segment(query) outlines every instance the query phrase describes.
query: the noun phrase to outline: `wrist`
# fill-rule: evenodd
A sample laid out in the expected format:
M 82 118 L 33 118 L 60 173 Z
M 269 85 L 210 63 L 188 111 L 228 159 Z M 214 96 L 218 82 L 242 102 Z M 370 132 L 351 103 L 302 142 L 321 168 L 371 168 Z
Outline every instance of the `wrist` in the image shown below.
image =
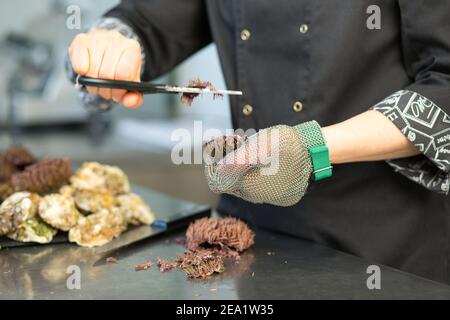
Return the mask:
M 338 139 L 339 133 L 336 127 L 334 126 L 328 126 L 322 128 L 322 133 L 326 144 L 329 150 L 330 162 L 333 166 L 333 164 L 338 164 L 339 162 L 339 148 L 338 150 L 339 142 L 338 144 L 339 138 Z

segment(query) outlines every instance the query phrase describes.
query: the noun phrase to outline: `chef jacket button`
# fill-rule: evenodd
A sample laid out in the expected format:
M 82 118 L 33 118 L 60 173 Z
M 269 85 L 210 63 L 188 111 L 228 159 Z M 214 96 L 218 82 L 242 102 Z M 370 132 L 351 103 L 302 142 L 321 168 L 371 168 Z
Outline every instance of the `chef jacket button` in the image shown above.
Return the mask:
M 308 32 L 309 28 L 307 24 L 302 24 L 300 27 L 300 31 L 302 34 L 306 34 Z
M 303 110 L 303 103 L 299 101 L 296 101 L 293 106 L 293 110 L 298 113 L 302 112 Z
M 246 116 L 251 116 L 253 112 L 253 106 L 252 106 L 248 104 L 244 106 L 243 109 L 243 114 Z
M 241 31 L 241 38 L 243 41 L 247 41 L 250 38 L 251 34 L 249 30 L 245 29 Z

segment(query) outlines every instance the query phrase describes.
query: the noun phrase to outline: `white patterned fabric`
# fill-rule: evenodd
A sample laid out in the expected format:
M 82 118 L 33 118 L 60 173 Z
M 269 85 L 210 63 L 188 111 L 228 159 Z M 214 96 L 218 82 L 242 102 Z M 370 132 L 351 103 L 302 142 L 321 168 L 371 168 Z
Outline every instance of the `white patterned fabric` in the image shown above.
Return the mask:
M 430 190 L 440 193 L 448 194 L 450 183 L 450 116 L 439 107 L 427 98 L 415 92 L 406 90 L 396 92 L 371 108 L 382 113 L 396 125 L 402 132 L 418 149 L 422 153 L 420 156 L 397 160 L 387 161 L 397 172 L 403 175 Z

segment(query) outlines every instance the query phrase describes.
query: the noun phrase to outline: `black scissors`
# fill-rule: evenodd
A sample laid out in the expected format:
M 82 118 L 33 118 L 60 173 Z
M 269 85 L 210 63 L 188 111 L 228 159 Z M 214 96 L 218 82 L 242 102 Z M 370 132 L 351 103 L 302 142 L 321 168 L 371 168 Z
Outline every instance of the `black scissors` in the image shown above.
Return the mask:
M 76 79 L 76 85 L 80 87 L 85 86 L 125 90 L 129 91 L 138 92 L 145 94 L 157 94 L 161 93 L 182 94 L 193 94 L 197 95 L 204 94 L 212 94 L 217 96 L 228 95 L 242 95 L 242 91 L 220 90 L 213 90 L 209 88 L 203 88 L 183 87 L 161 84 L 152 84 L 140 82 L 110 80 L 78 76 Z

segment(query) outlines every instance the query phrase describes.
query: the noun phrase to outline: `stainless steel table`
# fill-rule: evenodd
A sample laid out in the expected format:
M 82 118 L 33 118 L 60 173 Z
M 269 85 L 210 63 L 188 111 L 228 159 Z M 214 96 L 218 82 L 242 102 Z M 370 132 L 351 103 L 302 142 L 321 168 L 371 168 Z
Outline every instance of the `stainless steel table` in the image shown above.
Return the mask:
M 173 234 L 143 242 L 125 249 L 117 257 L 119 263 L 98 265 L 90 250 L 68 244 L 0 250 L 0 299 L 450 299 L 450 287 L 386 267 L 381 266 L 381 290 L 369 290 L 366 285 L 367 275 L 366 271 L 371 262 L 312 243 L 261 230 L 256 230 L 256 245 L 243 255 L 240 265 L 230 264 L 225 273 L 213 277 L 207 280 L 188 280 L 183 272 L 175 270 L 161 275 L 155 264 L 150 270 L 138 272 L 134 269 L 135 265 L 151 260 L 155 263 L 157 257 L 171 258 L 184 249 L 176 243 L 175 239 L 183 234 Z M 192 209 L 194 205 L 176 200 L 153 192 L 137 190 L 154 208 L 160 217 L 176 210 Z M 81 271 L 81 290 L 68 290 L 66 282 L 68 277 L 67 268 L 72 265 L 79 266 Z

